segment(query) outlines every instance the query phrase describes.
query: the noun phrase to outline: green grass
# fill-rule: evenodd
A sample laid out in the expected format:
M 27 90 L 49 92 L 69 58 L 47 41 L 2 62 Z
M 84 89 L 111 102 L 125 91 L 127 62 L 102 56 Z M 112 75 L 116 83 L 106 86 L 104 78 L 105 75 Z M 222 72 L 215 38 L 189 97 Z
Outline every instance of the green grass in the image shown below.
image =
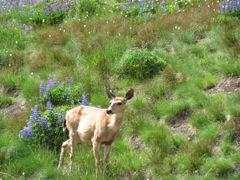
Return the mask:
M 95 165 L 92 147 L 86 144 L 81 144 L 77 147 L 74 168 L 72 172 L 68 172 L 69 155 L 66 156 L 66 168 L 61 170 L 57 169 L 59 154 L 56 150 L 48 150 L 38 144 L 33 144 L 20 140 L 18 136 L 19 131 L 25 126 L 32 107 L 37 103 L 39 96 L 39 82 L 48 80 L 49 74 L 56 74 L 58 81 L 73 76 L 76 83 L 81 83 L 88 96 L 89 101 L 95 106 L 100 105 L 104 108 L 108 107 L 110 101 L 105 94 L 105 88 L 111 88 L 115 94 L 121 96 L 131 88 L 135 88 L 135 96 L 127 105 L 123 127 L 119 136 L 112 146 L 106 179 L 239 179 L 239 146 L 236 142 L 239 137 L 239 120 L 240 108 L 239 93 L 226 94 L 222 92 L 209 94 L 207 90 L 217 84 L 222 77 L 239 77 L 240 67 L 238 60 L 240 52 L 239 45 L 239 20 L 230 16 L 219 15 L 215 10 L 220 6 L 214 1 L 209 1 L 195 5 L 183 5 L 186 11 L 169 14 L 156 13 L 154 18 L 148 19 L 134 17 L 128 18 L 121 14 L 119 9 L 114 13 L 107 10 L 114 10 L 120 3 L 107 3 L 97 7 L 89 2 L 87 9 L 91 9 L 91 14 L 87 18 L 81 6 L 77 15 L 71 12 L 74 16 L 65 17 L 63 23 L 54 25 L 33 23 L 28 17 L 29 7 L 24 10 L 0 14 L 1 31 L 0 48 L 0 85 L 9 88 L 15 88 L 20 95 L 26 99 L 28 103 L 22 113 L 16 116 L 10 114 L 4 115 L 0 113 L 0 177 L 6 179 L 95 179 Z M 147 50 L 153 51 L 166 62 L 167 66 L 158 74 L 153 77 L 142 80 L 137 77 L 127 78 L 119 75 L 119 62 L 126 50 L 136 47 L 141 48 L 143 41 L 148 43 Z M 183 123 L 190 125 L 196 132 L 190 140 L 182 134 L 172 133 L 173 121 L 178 118 L 184 118 Z M 15 102 L 14 98 L 9 95 L 0 94 L 0 110 Z M 132 136 L 138 137 L 144 147 L 137 150 L 131 139 Z M 25 36 L 21 23 L 33 26 L 33 31 Z M 101 148 L 101 172 L 103 165 L 103 148 Z M 15 24 L 8 28 L 8 21 L 16 20 Z M 75 16 L 81 20 L 74 21 Z M 229 114 L 231 119 L 226 121 Z M 35 7 L 41 9 L 42 5 Z M 10 54 L 5 54 L 7 49 Z
M 5 107 L 9 106 L 14 103 L 14 98 L 10 96 L 8 96 L 2 95 L 4 96 L 0 96 L 0 109 Z

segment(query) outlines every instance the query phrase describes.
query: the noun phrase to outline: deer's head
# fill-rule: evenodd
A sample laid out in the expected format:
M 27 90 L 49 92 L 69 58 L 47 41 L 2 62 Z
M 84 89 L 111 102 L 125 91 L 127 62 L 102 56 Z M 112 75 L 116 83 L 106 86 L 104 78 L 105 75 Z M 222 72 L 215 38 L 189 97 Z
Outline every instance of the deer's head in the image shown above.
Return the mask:
M 125 105 L 127 101 L 131 99 L 134 95 L 134 90 L 132 89 L 130 90 L 126 93 L 125 97 L 118 97 L 113 94 L 110 90 L 106 90 L 106 92 L 107 96 L 111 99 L 110 104 L 110 105 L 107 110 L 106 109 L 107 114 L 112 114 L 123 113 L 125 109 Z

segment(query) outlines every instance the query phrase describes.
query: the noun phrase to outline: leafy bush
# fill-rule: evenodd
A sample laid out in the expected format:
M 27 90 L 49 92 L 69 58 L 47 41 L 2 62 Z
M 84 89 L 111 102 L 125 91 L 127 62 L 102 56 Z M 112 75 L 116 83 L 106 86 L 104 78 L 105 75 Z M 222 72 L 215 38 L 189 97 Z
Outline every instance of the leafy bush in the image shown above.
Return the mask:
M 149 51 L 145 48 L 139 49 L 141 48 L 134 48 L 127 50 L 127 51 L 123 56 L 120 61 L 119 65 L 120 69 L 120 73 L 123 75 L 129 76 L 134 78 L 143 79 L 147 78 L 152 77 L 165 67 L 166 64 L 164 60 L 158 57 L 155 53 L 156 52 Z
M 59 149 L 62 142 L 67 138 L 67 134 L 62 131 L 62 124 L 65 117 L 66 111 L 79 104 L 84 105 L 90 105 L 87 98 L 86 93 L 82 93 L 82 98 L 76 97 L 81 95 L 82 90 L 81 86 L 74 84 L 73 78 L 71 78 L 71 83 L 67 77 L 67 82 L 58 82 L 55 75 L 51 76 L 51 74 L 48 79 L 48 83 L 40 83 L 40 92 L 39 105 L 35 105 L 31 110 L 31 114 L 26 126 L 20 131 L 19 136 L 22 139 L 37 143 L 44 145 L 50 149 L 55 149 L 53 148 Z M 73 91 L 70 90 L 73 89 Z
M 82 84 L 74 85 L 74 80 L 72 76 L 70 79 L 68 78 L 67 77 L 65 82 L 58 82 L 55 75 L 52 76 L 50 75 L 47 83 L 43 82 L 40 83 L 39 96 L 40 94 L 40 100 L 42 104 L 46 104 L 49 100 L 53 105 L 63 105 L 67 103 L 68 104 L 72 103 L 73 104 L 81 101 L 81 99 L 80 95 L 82 90 Z

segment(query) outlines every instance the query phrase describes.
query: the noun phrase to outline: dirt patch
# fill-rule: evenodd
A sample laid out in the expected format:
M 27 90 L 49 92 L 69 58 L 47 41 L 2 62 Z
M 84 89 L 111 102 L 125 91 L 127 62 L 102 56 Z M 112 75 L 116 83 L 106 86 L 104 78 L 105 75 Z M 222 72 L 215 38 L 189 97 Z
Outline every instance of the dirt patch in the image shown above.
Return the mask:
M 223 77 L 216 85 L 206 90 L 210 94 L 219 93 L 217 92 L 222 92 L 226 94 L 230 94 L 236 92 L 240 92 L 240 77 Z
M 17 90 L 17 88 L 13 87 L 5 87 L 1 85 L 0 86 L 0 95 L 2 95 L 7 94 L 7 95 L 16 97 L 18 95 Z
M 185 137 L 189 140 L 191 140 L 193 139 L 196 132 L 195 128 L 190 124 L 189 124 L 188 120 L 189 112 L 188 110 L 184 110 L 182 111 L 169 121 L 168 122 L 169 127 L 170 125 L 171 130 L 175 135 L 179 135 L 179 134 Z
M 26 107 L 26 100 L 25 100 L 19 96 L 16 98 L 16 102 L 13 104 L 7 107 L 0 110 L 0 114 L 1 113 L 5 116 L 14 116 L 18 115 L 22 113 Z
M 0 109 L 0 113 L 4 115 L 5 116 L 14 116 L 18 115 L 22 113 L 26 107 L 27 103 L 27 101 L 19 95 L 17 89 L 15 88 L 7 88 L 3 86 L 0 86 L 0 95 L 5 95 L 12 96 L 14 98 L 15 102 L 12 104 L 4 108 Z
M 238 133 L 234 141 L 235 144 L 240 147 L 240 133 Z
M 136 135 L 132 135 L 129 139 L 131 144 L 136 150 L 141 151 L 145 146 L 144 142 L 140 139 L 138 135 L 134 134 Z

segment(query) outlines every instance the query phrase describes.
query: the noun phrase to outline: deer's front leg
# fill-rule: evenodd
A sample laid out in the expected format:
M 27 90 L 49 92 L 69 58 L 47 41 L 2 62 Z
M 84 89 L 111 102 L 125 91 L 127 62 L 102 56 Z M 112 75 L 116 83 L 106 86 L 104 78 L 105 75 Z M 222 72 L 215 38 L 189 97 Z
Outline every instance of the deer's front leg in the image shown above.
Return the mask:
M 103 177 L 105 177 L 107 165 L 108 163 L 109 154 L 111 149 L 111 145 L 105 145 L 104 152 L 104 166 Z
M 96 169 L 96 179 L 98 179 L 99 169 L 100 163 L 100 159 L 99 150 L 100 144 L 98 142 L 94 141 L 93 141 L 92 145 L 93 143 L 93 151 L 95 159 Z

